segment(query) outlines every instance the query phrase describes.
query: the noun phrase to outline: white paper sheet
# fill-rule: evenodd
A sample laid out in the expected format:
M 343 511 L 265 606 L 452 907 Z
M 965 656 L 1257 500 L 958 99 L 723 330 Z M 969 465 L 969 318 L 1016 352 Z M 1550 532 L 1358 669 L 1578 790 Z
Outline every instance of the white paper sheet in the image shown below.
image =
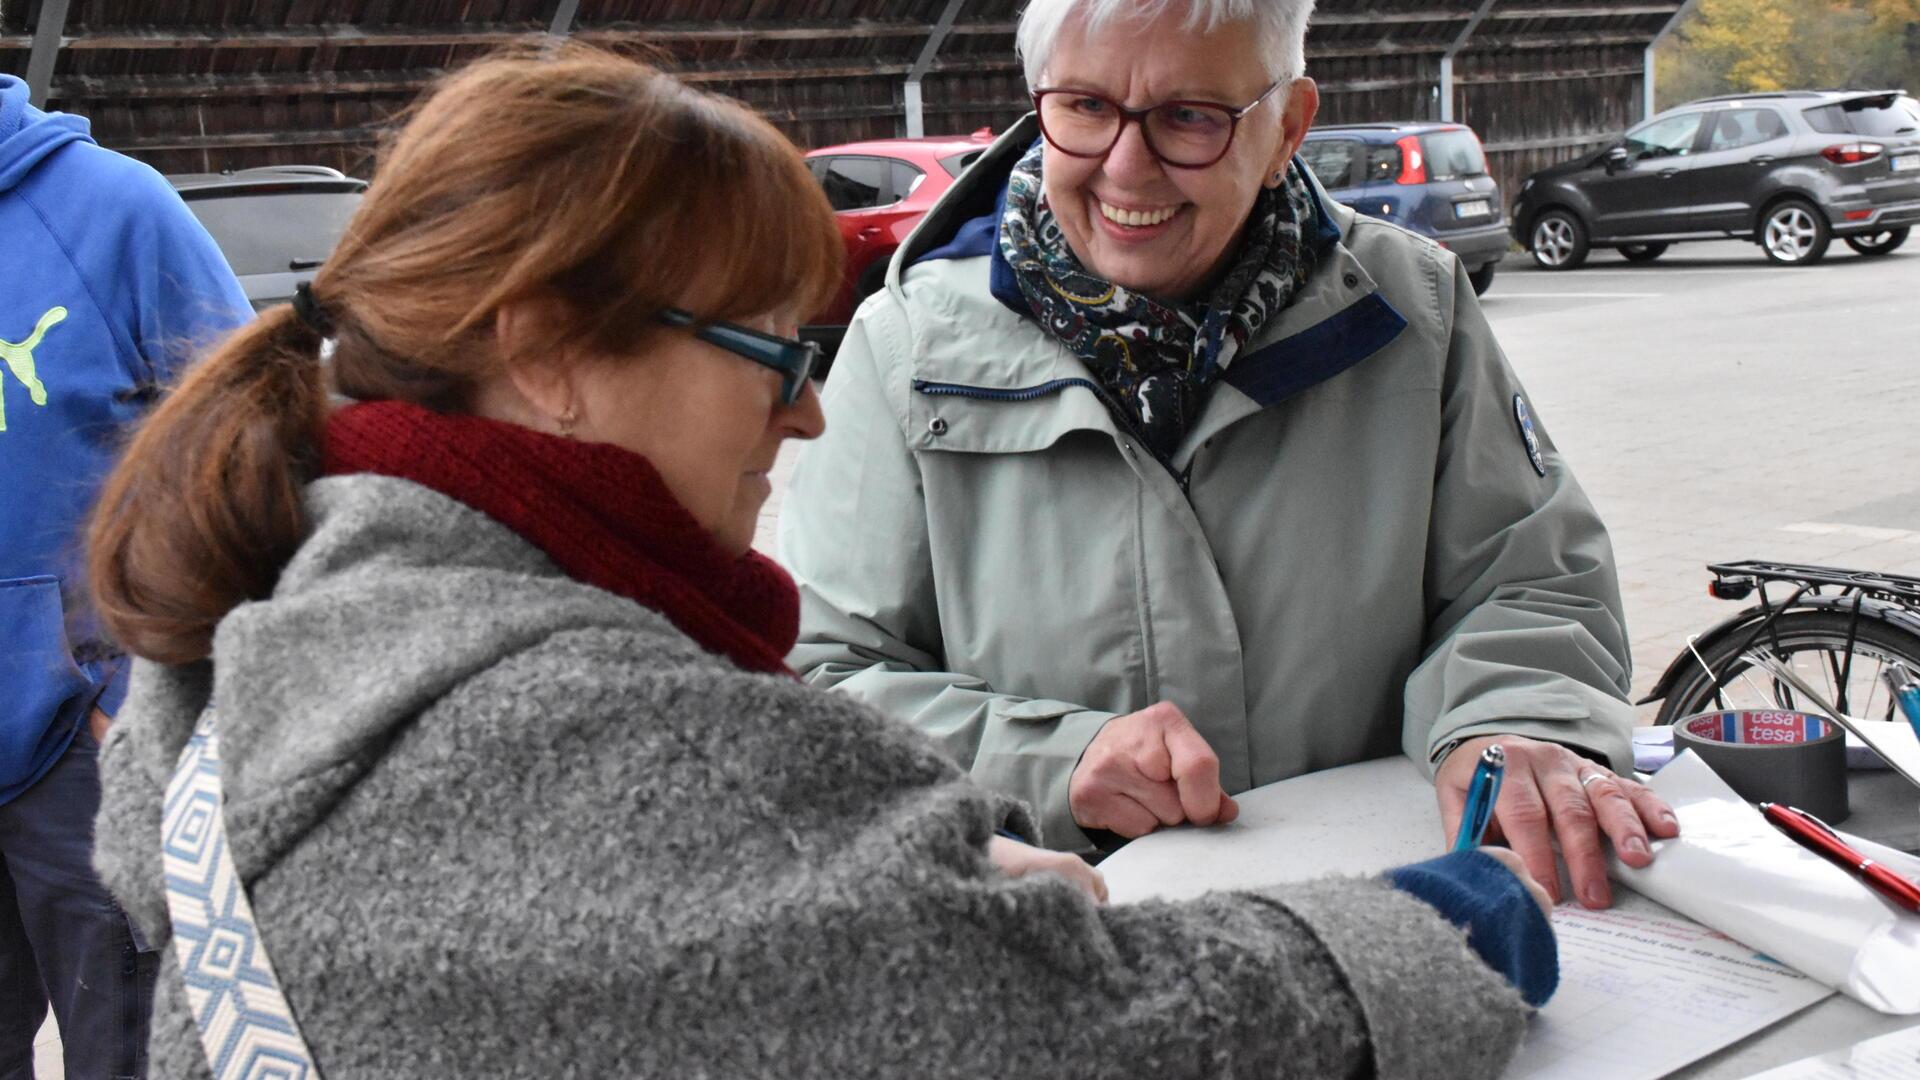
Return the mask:
M 1864 742 L 1886 765 L 1898 771 L 1914 784 L 1920 785 L 1920 738 L 1909 724 L 1848 719 L 1841 725 L 1849 729 L 1849 751 L 1855 741 Z
M 1778 965 L 1752 959 L 1752 951 L 1623 888 L 1615 890 L 1616 907 L 1598 914 L 1565 904 L 1554 917 L 1561 953 L 1561 988 L 1539 1015 L 1507 1080 L 1623 1079 L 1658 1076 L 1692 1062 L 1832 994 L 1830 989 Z M 1196 896 L 1211 890 L 1254 888 L 1338 873 L 1370 873 L 1431 857 L 1446 849 L 1432 790 L 1410 761 L 1398 757 L 1304 776 L 1242 794 L 1240 819 L 1230 827 L 1167 829 L 1132 842 L 1101 864 L 1114 903 Z M 1682 996 L 1699 1015 L 1678 1012 Z M 1645 947 L 1651 959 L 1635 960 L 1635 947 Z M 1651 939 L 1652 947 L 1633 940 L 1627 933 Z
M 1527 1038 L 1504 1080 L 1654 1080 L 1832 995 L 1832 990 L 1718 933 L 1677 915 L 1627 890 L 1619 890 L 1614 908 L 1592 912 L 1571 904 L 1560 906 L 1553 920 L 1560 951 L 1561 983 L 1554 997 L 1532 1020 Z
M 1912 1080 L 1920 1075 L 1920 1025 L 1861 1042 L 1854 1046 L 1809 1058 L 1754 1075 L 1748 1080 Z
M 1654 842 L 1656 860 L 1640 870 L 1611 859 L 1612 876 L 1639 892 L 1695 920 L 1719 930 L 1886 1014 L 1920 1014 L 1920 917 L 1903 912 L 1844 871 L 1792 842 L 1738 796 L 1694 753 L 1682 753 L 1648 782 L 1672 807 L 1682 826 L 1678 839 Z M 1914 858 L 1883 850 L 1870 852 L 1898 872 L 1914 876 L 1920 865 Z

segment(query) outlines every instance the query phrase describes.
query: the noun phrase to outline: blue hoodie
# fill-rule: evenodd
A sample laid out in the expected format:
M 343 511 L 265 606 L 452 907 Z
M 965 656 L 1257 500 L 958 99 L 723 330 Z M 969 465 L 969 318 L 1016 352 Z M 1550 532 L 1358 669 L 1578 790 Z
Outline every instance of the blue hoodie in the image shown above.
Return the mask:
M 111 714 L 124 696 L 124 662 L 103 645 L 81 605 L 81 535 L 84 519 L 121 437 L 153 395 L 193 354 L 252 316 L 244 295 L 217 246 L 165 180 L 149 167 L 95 145 L 84 118 L 33 109 L 23 81 L 0 74 L 0 805 L 22 793 L 54 764 L 94 705 Z

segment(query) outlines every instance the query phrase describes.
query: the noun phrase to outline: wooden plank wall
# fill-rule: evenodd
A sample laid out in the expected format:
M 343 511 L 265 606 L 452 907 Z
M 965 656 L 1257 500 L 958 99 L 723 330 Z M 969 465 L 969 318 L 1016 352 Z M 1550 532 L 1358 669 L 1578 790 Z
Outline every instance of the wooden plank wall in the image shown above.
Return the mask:
M 100 141 L 172 172 L 202 172 L 278 163 L 318 163 L 365 175 L 378 132 L 436 75 L 505 42 L 541 40 L 558 0 L 72 0 L 52 90 L 53 106 L 88 116 Z M 580 0 L 573 32 L 584 38 L 647 47 L 687 78 L 760 108 L 803 148 L 904 133 L 903 82 L 945 0 Z M 1456 62 L 1455 117 L 1479 131 L 1506 194 L 1531 170 L 1592 148 L 1639 118 L 1641 49 L 1679 6 L 1679 0 L 1499 0 Z M 1309 71 L 1321 82 L 1326 123 L 1438 118 L 1438 59 L 1479 5 L 1478 0 L 1321 0 L 1309 37 Z M 1011 42 L 1021 0 L 969 0 L 925 83 L 926 125 L 931 134 L 1004 127 L 1025 110 L 1025 89 Z M 24 74 L 40 0 L 0 0 L 0 71 Z

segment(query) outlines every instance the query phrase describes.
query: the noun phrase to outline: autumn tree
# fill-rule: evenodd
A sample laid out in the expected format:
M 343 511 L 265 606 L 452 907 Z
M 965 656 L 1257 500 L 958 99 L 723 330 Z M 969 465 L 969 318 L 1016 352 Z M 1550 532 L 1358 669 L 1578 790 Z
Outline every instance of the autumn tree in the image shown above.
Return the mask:
M 1920 88 L 1920 0 L 1701 0 L 1694 11 L 1658 51 L 1657 88 L 1661 108 L 1706 95 L 1804 88 Z

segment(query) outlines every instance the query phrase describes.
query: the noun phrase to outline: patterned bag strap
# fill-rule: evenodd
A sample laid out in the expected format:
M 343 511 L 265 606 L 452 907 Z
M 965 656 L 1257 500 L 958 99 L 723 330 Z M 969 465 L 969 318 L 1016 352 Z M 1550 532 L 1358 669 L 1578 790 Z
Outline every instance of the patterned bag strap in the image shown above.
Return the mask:
M 162 844 L 167 898 L 175 949 L 188 1003 L 214 1080 L 319 1080 L 320 1074 L 281 990 L 228 847 L 222 804 L 219 745 L 211 706 L 202 715 L 178 763 L 166 793 Z

